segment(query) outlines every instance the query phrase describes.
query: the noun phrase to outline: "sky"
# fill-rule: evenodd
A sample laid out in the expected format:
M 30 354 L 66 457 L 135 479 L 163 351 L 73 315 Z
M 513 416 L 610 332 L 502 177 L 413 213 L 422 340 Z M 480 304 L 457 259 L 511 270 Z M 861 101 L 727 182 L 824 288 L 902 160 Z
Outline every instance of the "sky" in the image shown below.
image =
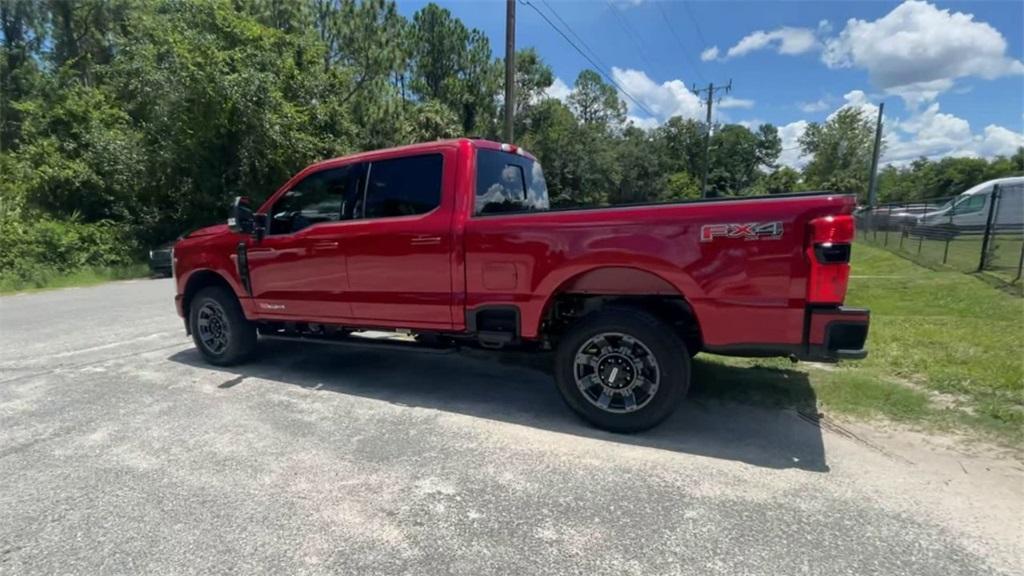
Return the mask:
M 557 78 L 548 95 L 564 99 L 581 69 L 596 68 L 538 14 L 537 9 L 568 35 L 619 87 L 633 123 L 652 128 L 674 115 L 704 119 L 705 107 L 689 88 L 732 83 L 732 89 L 713 107 L 715 122 L 755 125 L 767 121 L 777 126 L 784 142 L 781 163 L 799 168 L 808 160 L 800 155 L 798 140 L 808 122 L 823 122 L 843 106 L 859 106 L 875 117 L 878 104 L 884 102 L 885 163 L 905 164 L 921 156 L 937 159 L 948 156 L 990 157 L 1011 154 L 1024 143 L 1024 1 L 957 2 L 791 1 L 518 0 L 516 48 L 535 47 Z M 505 4 L 503 0 L 435 0 L 468 25 L 487 33 L 496 57 L 504 54 Z M 417 0 L 398 0 L 399 11 L 409 17 L 428 2 Z

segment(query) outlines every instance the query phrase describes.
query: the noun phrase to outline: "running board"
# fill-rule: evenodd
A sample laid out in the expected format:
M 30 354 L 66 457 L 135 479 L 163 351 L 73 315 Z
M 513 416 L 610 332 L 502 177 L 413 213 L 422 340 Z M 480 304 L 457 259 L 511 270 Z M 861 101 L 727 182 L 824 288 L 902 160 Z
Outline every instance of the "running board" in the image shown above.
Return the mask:
M 284 334 L 260 334 L 260 339 L 279 341 L 304 342 L 308 343 L 337 345 L 356 348 L 378 350 L 405 350 L 415 352 L 434 354 L 450 354 L 457 351 L 457 347 L 435 347 L 412 341 L 381 338 L 373 338 L 354 336 L 337 337 L 333 338 L 310 335 Z
M 490 331 L 479 331 L 477 335 L 478 342 L 482 347 L 490 349 L 499 349 L 514 342 L 514 335 L 508 332 Z

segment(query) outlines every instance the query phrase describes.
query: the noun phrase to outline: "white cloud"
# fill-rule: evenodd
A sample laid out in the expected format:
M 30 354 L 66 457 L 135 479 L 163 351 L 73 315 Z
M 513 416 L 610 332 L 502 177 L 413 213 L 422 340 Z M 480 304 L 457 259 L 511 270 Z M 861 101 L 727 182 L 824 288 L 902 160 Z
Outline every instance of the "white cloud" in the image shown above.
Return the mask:
M 719 55 L 719 50 L 718 46 L 712 46 L 702 51 L 700 57 L 702 61 L 711 61 L 717 59 Z
M 1014 154 L 1016 150 L 1024 145 L 1024 133 L 1019 132 L 1015 132 L 1004 127 L 996 125 L 988 125 L 977 144 L 976 148 L 982 156 L 990 156 L 1003 155 L 1008 156 Z
M 941 112 L 939 103 L 932 103 L 923 110 L 913 112 L 907 117 L 900 119 L 884 116 L 883 121 L 883 133 L 886 144 L 881 160 L 882 164 L 905 165 L 920 157 L 936 160 L 945 157 L 976 157 L 989 158 L 999 155 L 1012 155 L 1018 147 L 1024 146 L 1024 134 L 999 125 L 987 125 L 981 133 L 975 133 L 967 120 L 952 114 Z M 778 127 L 783 149 L 779 163 L 799 169 L 803 167 L 811 158 L 800 156 L 799 139 L 808 126 L 808 122 L 801 120 Z M 827 117 L 831 118 L 840 110 L 847 107 L 858 107 L 874 120 L 878 112 L 878 106 L 870 102 L 870 96 L 862 90 L 853 90 L 844 95 L 844 103 Z
M 756 101 L 749 99 L 742 99 L 729 96 L 722 99 L 717 105 L 718 108 L 726 109 L 733 108 L 738 108 L 749 109 L 753 107 Z
M 782 150 L 778 162 L 782 165 L 789 166 L 800 170 L 811 158 L 802 156 L 799 144 L 799 140 L 809 124 L 806 120 L 800 120 L 779 127 L 778 131 L 782 144 Z
M 821 47 L 813 30 L 806 28 L 783 27 L 772 31 L 767 32 L 760 30 L 754 32 L 741 39 L 737 44 L 728 49 L 726 56 L 731 58 L 745 55 L 751 52 L 774 47 L 780 54 L 793 55 L 805 53 Z
M 703 116 L 701 104 L 701 100 L 688 89 L 682 80 L 676 79 L 659 84 L 647 76 L 643 71 L 613 67 L 612 74 L 614 80 L 655 115 L 657 120 L 663 121 L 673 116 L 681 116 L 685 118 L 699 118 Z M 627 98 L 624 98 L 630 108 L 630 112 L 634 114 L 645 111 L 636 109 L 635 104 Z
M 661 122 L 657 118 L 649 117 L 640 117 L 629 115 L 627 118 L 627 122 L 645 130 L 653 129 L 659 126 Z
M 978 76 L 989 79 L 1007 75 L 1024 73 L 1024 63 L 1006 55 L 1007 42 L 1000 32 L 987 23 L 975 21 L 973 15 L 939 9 L 924 1 L 908 0 L 874 22 L 850 18 L 840 35 L 826 42 L 821 59 L 831 68 L 860 68 L 866 70 L 873 84 L 884 90 L 903 97 L 911 107 L 932 100 L 940 93 L 951 88 L 955 79 L 967 76 Z
M 852 107 L 861 109 L 867 118 L 876 118 L 879 108 L 876 104 L 872 103 L 868 94 L 861 90 L 853 90 L 843 95 L 844 103 L 838 109 L 828 116 L 830 120 L 840 110 L 847 107 Z
M 830 104 L 824 98 L 811 102 L 801 102 L 797 104 L 800 110 L 806 113 L 812 113 L 821 112 L 828 109 Z
M 565 101 L 572 90 L 561 78 L 556 77 L 553 83 L 545 91 L 545 96 L 563 101 Z
M 882 160 L 887 163 L 905 164 L 923 156 L 934 160 L 947 156 L 988 158 L 1000 155 L 1012 155 L 1018 147 L 1024 146 L 1024 134 L 998 125 L 987 125 L 982 133 L 974 134 L 967 120 L 951 114 L 941 112 L 939 103 L 933 103 L 924 110 L 913 114 L 909 118 L 888 123 L 885 132 L 887 147 Z

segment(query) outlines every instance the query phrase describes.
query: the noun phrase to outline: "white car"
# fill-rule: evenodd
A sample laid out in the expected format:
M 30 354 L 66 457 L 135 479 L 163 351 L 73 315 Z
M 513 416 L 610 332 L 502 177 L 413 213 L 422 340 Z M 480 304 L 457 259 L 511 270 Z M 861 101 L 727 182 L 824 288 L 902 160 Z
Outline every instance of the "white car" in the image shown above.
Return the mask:
M 1000 189 L 1000 196 L 993 224 L 1000 227 L 1021 226 L 1024 222 L 1024 177 L 1010 177 L 991 180 L 972 187 L 938 209 L 919 216 L 918 225 L 953 225 L 959 228 L 982 228 L 986 226 L 994 187 L 998 185 Z

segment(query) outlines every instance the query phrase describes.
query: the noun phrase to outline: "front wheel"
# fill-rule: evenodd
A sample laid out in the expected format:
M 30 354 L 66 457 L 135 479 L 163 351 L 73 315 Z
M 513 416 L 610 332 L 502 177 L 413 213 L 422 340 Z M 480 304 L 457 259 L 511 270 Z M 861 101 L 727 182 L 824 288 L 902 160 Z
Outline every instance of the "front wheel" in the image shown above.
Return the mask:
M 610 309 L 590 315 L 571 328 L 559 344 L 556 353 L 556 381 L 563 398 L 572 409 L 585 419 L 598 427 L 617 432 L 633 432 L 648 429 L 660 423 L 674 411 L 688 389 L 690 377 L 690 356 L 685 345 L 671 327 L 644 311 L 632 309 Z
M 193 298 L 190 307 L 190 325 L 195 346 L 207 361 L 214 365 L 225 366 L 237 364 L 245 360 L 255 350 L 257 339 L 256 327 L 245 318 L 237 298 L 229 291 L 220 287 L 210 287 L 202 290 Z

